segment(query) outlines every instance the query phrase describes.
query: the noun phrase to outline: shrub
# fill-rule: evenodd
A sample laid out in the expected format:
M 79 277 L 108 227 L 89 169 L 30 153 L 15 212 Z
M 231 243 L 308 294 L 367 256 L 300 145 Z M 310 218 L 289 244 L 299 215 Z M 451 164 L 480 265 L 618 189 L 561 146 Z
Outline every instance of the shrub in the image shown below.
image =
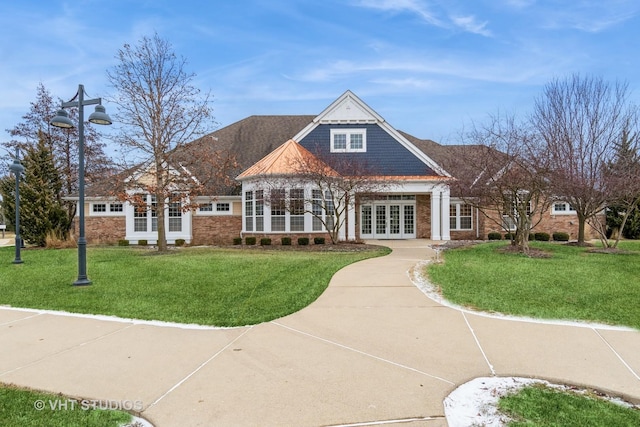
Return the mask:
M 565 232 L 554 232 L 552 235 L 553 240 L 556 241 L 569 241 L 569 234 Z
M 291 237 L 282 237 L 281 240 L 281 244 L 284 246 L 290 246 L 292 242 L 291 239 Z
M 510 240 L 515 239 L 515 233 L 514 233 L 509 232 L 505 234 L 504 237 L 505 240 Z
M 148 245 L 148 241 L 143 239 L 139 240 L 138 241 L 138 245 L 141 246 L 146 246 Z
M 325 238 L 323 237 L 314 237 L 314 244 L 316 244 L 320 245 L 325 244 Z
M 77 245 L 75 238 L 71 235 L 65 238 L 59 233 L 52 230 L 47 233 L 45 240 L 45 245 L 47 248 L 64 249 L 75 248 Z
M 252 236 L 250 237 L 246 237 L 245 240 L 245 244 L 248 245 L 255 245 L 256 243 L 256 237 Z
M 502 238 L 502 237 L 501 233 L 497 232 L 492 232 L 488 233 L 488 240 L 501 240 Z
M 242 239 L 241 237 L 237 237 L 233 239 L 233 245 L 241 245 L 242 243 Z
M 550 236 L 549 233 L 543 232 L 536 232 L 534 235 L 534 239 L 537 241 L 548 241 L 550 240 Z
M 260 241 L 260 245 L 265 246 L 271 245 L 271 241 L 272 242 L 270 238 L 261 238 Z
M 307 237 L 300 237 L 297 239 L 298 245 L 304 246 L 309 244 L 309 238 Z
M 185 239 L 176 239 L 175 242 L 175 246 L 180 247 L 185 245 Z
M 118 240 L 118 246 L 129 246 L 129 240 L 121 239 L 122 240 Z

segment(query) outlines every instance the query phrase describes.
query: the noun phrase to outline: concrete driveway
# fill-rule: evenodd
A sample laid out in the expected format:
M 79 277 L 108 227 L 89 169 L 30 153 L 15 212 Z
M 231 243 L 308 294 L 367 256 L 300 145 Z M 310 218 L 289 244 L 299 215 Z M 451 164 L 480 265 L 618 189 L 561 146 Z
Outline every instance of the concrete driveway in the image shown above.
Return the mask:
M 534 323 L 487 317 L 447 307 L 428 298 L 411 281 L 408 272 L 418 263 L 435 255 L 426 240 L 372 242 L 392 246 L 393 254 L 352 264 L 337 273 L 322 296 L 310 306 L 285 318 L 253 326 L 227 329 L 193 328 L 25 310 L 0 309 L 0 381 L 92 400 L 138 403 L 142 408 L 141 415 L 158 426 L 266 426 L 401 425 L 446 426 L 442 400 L 459 385 L 480 376 L 524 376 L 598 388 L 640 403 L 640 331 L 595 326 Z

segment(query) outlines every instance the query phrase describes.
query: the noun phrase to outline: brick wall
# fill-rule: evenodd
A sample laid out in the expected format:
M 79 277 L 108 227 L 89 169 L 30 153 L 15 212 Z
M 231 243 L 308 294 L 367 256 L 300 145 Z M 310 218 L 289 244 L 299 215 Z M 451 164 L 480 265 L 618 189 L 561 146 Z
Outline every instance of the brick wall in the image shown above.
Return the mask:
M 85 216 L 85 235 L 88 243 L 98 244 L 99 243 L 115 243 L 119 240 L 125 238 L 126 232 L 126 220 L 124 216 L 112 217 L 95 217 Z M 73 227 L 75 236 L 79 236 L 79 223 L 78 218 L 75 218 Z
M 578 234 L 578 220 L 576 214 L 560 215 L 552 215 L 550 207 L 543 215 L 542 219 L 531 231 L 531 233 L 539 232 L 543 232 L 547 233 L 551 236 L 554 232 L 564 232 L 570 235 L 570 240 L 577 240 Z M 487 239 L 488 233 L 493 232 L 505 233 L 505 231 L 492 220 L 486 220 L 484 227 L 480 228 L 480 239 Z M 587 224 L 585 227 L 585 237 L 587 240 L 599 238 L 593 228 Z M 497 218 L 497 213 L 490 214 L 493 218 Z
M 239 237 L 242 229 L 242 216 L 238 215 L 229 216 L 226 215 L 219 216 L 192 216 L 192 245 L 231 245 L 234 238 Z
M 429 239 L 431 238 L 431 195 L 417 195 L 416 198 L 416 238 Z

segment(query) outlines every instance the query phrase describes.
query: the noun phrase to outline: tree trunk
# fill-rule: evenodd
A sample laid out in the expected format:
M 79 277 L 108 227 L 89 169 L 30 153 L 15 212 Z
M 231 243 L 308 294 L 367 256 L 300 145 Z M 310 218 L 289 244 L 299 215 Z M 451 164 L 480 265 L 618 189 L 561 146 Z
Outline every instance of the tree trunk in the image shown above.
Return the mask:
M 156 160 L 156 197 L 157 233 L 157 244 L 159 253 L 167 250 L 167 244 L 165 228 L 165 204 L 164 183 L 164 171 L 161 160 Z
M 586 219 L 583 214 L 578 214 L 578 240 L 577 244 L 581 246 L 585 244 L 585 233 Z
M 163 252 L 167 250 L 167 244 L 165 228 L 165 201 L 162 195 L 157 195 L 157 233 L 158 237 L 157 244 L 159 252 Z

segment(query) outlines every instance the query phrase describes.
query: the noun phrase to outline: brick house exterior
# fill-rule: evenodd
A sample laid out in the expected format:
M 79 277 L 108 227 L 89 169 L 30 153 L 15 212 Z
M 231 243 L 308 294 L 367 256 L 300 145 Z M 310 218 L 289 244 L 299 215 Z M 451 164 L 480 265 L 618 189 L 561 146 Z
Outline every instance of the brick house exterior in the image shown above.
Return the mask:
M 419 238 L 438 240 L 460 239 L 467 240 L 485 239 L 490 231 L 506 232 L 495 223 L 451 194 L 448 182 L 455 177 L 455 171 L 443 167 L 460 146 L 443 145 L 396 130 L 372 109 L 348 90 L 318 115 L 272 116 L 252 116 L 223 128 L 190 143 L 181 149 L 194 158 L 213 150 L 223 150 L 234 154 L 240 166 L 233 174 L 239 185 L 222 190 L 211 188 L 210 195 L 199 198 L 193 209 L 164 212 L 168 244 L 182 238 L 190 245 L 230 245 L 236 237 L 270 237 L 275 245 L 284 236 L 292 237 L 294 244 L 298 237 L 328 237 L 327 230 L 319 229 L 311 211 L 296 214 L 272 209 L 261 198 L 265 176 L 279 175 L 283 180 L 282 191 L 287 195 L 302 191 L 305 206 L 315 206 L 314 198 L 325 191 L 288 181 L 291 156 L 320 156 L 324 160 L 338 164 L 341 158 L 356 157 L 373 166 L 376 176 L 392 180 L 394 186 L 372 198 L 364 198 L 359 194 L 350 195 L 357 202 L 346 210 L 346 222 L 340 233 L 340 240 Z M 153 211 L 139 212 L 127 202 L 120 202 L 113 189 L 119 187 L 111 181 L 87 186 L 85 202 L 86 234 L 89 243 L 114 242 L 124 238 L 133 244 L 142 239 L 154 244 L 156 226 Z M 574 239 L 577 235 L 577 217 L 567 204 L 564 210 L 552 208 L 533 232 L 566 232 Z M 147 206 L 154 204 L 151 195 L 146 195 Z M 344 176 L 350 171 L 336 170 Z

